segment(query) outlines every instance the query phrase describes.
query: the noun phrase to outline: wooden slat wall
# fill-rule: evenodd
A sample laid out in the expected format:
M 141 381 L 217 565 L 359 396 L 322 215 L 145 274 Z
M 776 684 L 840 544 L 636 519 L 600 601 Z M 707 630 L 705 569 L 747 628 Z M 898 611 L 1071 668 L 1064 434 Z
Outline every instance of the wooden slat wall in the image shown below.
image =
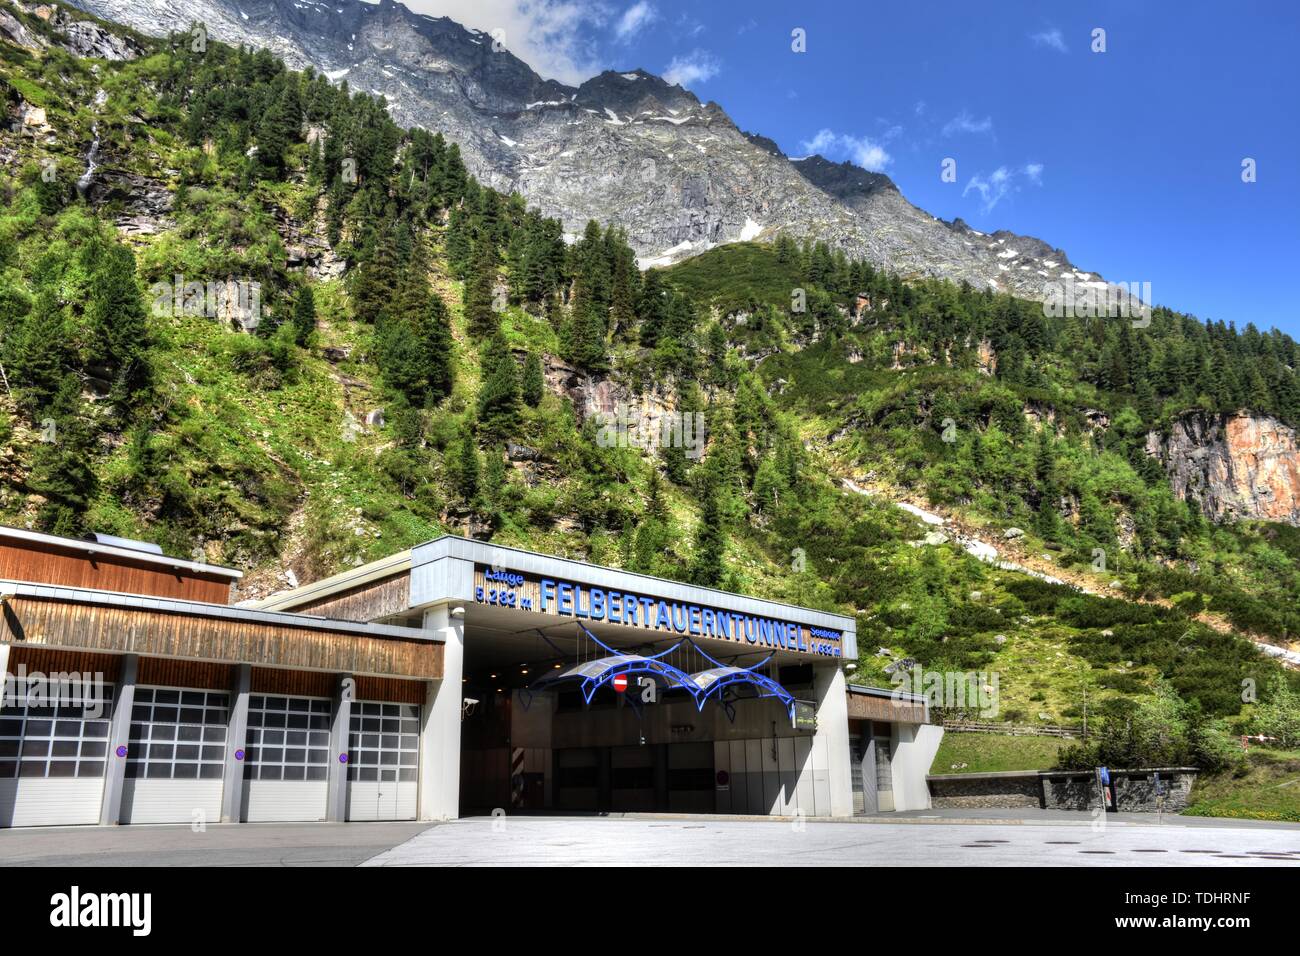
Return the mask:
M 850 693 L 848 697 L 848 717 L 853 718 L 892 722 L 913 723 L 925 723 L 925 709 L 923 704 L 906 701 L 896 701 L 890 698 Z
M 0 541 L 0 579 L 78 587 L 223 604 L 230 603 L 230 579 L 223 577 L 206 577 L 187 571 L 174 572 L 163 568 L 111 556 L 77 553 L 71 546 L 67 550 L 25 542 L 20 545 L 11 541 Z
M 185 660 L 146 657 L 141 659 L 139 666 L 138 683 L 144 685 L 197 688 L 215 690 L 229 690 L 233 684 L 232 665 Z
M 362 701 L 376 701 L 424 705 L 428 690 L 424 681 L 362 676 L 356 679 L 356 699 Z
M 10 599 L 0 616 L 0 641 L 19 644 L 223 662 L 243 662 L 342 673 L 433 679 L 442 676 L 443 646 L 436 642 L 374 637 L 308 628 L 282 626 L 134 609 L 73 604 L 24 596 Z
M 43 647 L 14 646 L 10 654 L 9 671 L 16 674 L 18 666 L 24 666 L 28 674 L 39 673 L 47 674 L 65 672 L 90 673 L 101 673 L 105 682 L 112 683 L 118 681 L 120 660 L 117 655 L 55 650 Z
M 251 671 L 250 689 L 252 693 L 327 698 L 333 698 L 338 680 L 336 675 L 328 673 L 295 671 L 282 669 L 253 667 Z
M 315 602 L 292 607 L 295 612 L 363 623 L 378 621 L 409 609 L 409 573 L 404 572 L 392 577 L 372 582 L 350 590 L 329 596 Z

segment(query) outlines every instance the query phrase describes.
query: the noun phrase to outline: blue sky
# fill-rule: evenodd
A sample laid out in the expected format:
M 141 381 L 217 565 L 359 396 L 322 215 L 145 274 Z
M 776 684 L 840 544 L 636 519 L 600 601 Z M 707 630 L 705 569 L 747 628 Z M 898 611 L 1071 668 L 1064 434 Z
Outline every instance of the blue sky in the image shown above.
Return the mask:
M 1300 3 L 1092 1 L 1073 3 L 928 1 L 687 3 L 680 0 L 408 0 L 411 7 L 485 28 L 504 24 L 508 46 L 544 74 L 571 82 L 604 68 L 648 70 L 679 79 L 703 100 L 717 100 L 742 128 L 772 137 L 792 157 L 816 150 L 836 160 L 853 159 L 890 175 L 912 202 L 945 220 L 959 215 L 978 230 L 1007 229 L 1039 237 L 1065 250 L 1077 265 L 1118 281 L 1150 282 L 1154 301 L 1206 318 L 1280 328 L 1300 338 L 1295 277 L 1300 271 Z M 941 162 L 956 159 L 956 183 L 941 182 Z M 791 31 L 806 30 L 806 53 L 793 53 Z M 1256 161 L 1256 182 L 1242 182 L 1242 161 Z M 1092 52 L 1095 28 L 1105 29 L 1105 52 Z

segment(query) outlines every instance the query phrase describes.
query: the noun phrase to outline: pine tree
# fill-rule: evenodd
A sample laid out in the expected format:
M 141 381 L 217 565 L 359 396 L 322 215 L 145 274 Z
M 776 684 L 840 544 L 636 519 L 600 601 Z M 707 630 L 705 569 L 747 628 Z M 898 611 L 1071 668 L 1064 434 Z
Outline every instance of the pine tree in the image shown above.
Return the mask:
M 291 84 L 285 83 L 279 95 L 275 96 L 269 108 L 262 116 L 257 126 L 257 162 L 269 178 L 278 178 L 283 175 L 285 167 L 285 154 L 290 144 L 298 139 L 301 117 L 296 91 Z
M 32 308 L 5 340 L 8 379 L 33 417 L 52 402 L 69 370 L 70 360 L 66 318 L 53 289 L 44 289 L 38 294 Z
M 92 464 L 95 445 L 93 431 L 80 414 L 80 384 L 75 376 L 66 376 L 47 410 L 55 426 L 51 441 L 43 441 L 35 447 L 32 468 L 26 483 L 31 490 L 45 499 L 39 511 L 37 522 L 40 529 L 60 536 L 77 537 L 84 529 L 84 516 L 97 491 L 98 483 Z
M 123 410 L 141 399 L 151 379 L 146 357 L 149 340 L 145 307 L 135 273 L 135 257 L 129 248 L 117 242 L 109 242 L 99 248 L 91 281 L 87 315 L 91 346 L 91 360 L 106 370 L 112 383 L 114 402 Z
M 294 338 L 296 343 L 300 346 L 306 346 L 311 335 L 315 331 L 316 323 L 316 314 L 314 294 L 310 285 L 304 284 L 300 290 L 295 300 L 293 316 Z
M 499 316 L 494 307 L 496 272 L 495 260 L 489 246 L 480 246 L 476 251 L 474 262 L 464 289 L 464 311 L 470 334 L 479 339 L 491 337 L 499 328 Z
M 487 513 L 494 518 L 499 517 L 502 495 L 507 479 L 504 450 L 499 446 L 495 445 L 488 448 L 486 452 L 486 461 L 480 484 L 480 492 L 487 506 Z
M 722 582 L 724 571 L 725 542 L 726 538 L 722 512 L 715 483 L 707 480 L 704 484 L 699 525 L 695 536 L 695 553 L 690 570 L 690 579 L 692 583 L 703 586 L 716 587 Z
M 352 279 L 353 314 L 361 321 L 376 324 L 381 314 L 388 309 L 398 284 L 399 264 L 396 249 L 396 238 L 390 222 L 385 224 L 373 241 L 371 248 L 362 254 Z
M 654 348 L 667 321 L 666 293 L 660 270 L 652 269 L 645 273 L 637 306 L 638 333 L 641 344 L 648 348 Z
M 512 436 L 517 426 L 520 395 L 517 365 L 503 334 L 498 330 L 486 343 L 481 357 L 482 381 L 478 404 L 478 415 L 481 434 L 499 440 Z
M 432 295 L 420 327 L 420 336 L 425 355 L 429 386 L 429 396 L 432 400 L 437 401 L 450 395 L 454 384 L 453 343 L 449 311 L 440 296 Z
M 606 340 L 607 320 L 599 311 L 597 306 L 589 301 L 575 303 L 572 314 L 568 345 L 568 358 L 581 368 L 593 371 L 603 371 L 609 367 Z
M 626 335 L 636 324 L 636 307 L 638 275 L 633 251 L 624 242 L 621 233 L 612 234 L 611 251 L 613 258 L 610 315 L 614 335 Z
M 453 276 L 464 281 L 469 277 L 473 251 L 472 235 L 467 213 L 462 205 L 458 204 L 452 207 L 449 217 L 445 241 L 446 254 L 450 270 Z
M 471 431 L 467 428 L 461 438 L 456 476 L 458 490 L 463 501 L 470 503 L 474 501 L 478 493 L 479 487 L 480 469 L 478 453 Z
M 525 361 L 521 389 L 521 396 L 524 403 L 530 407 L 535 408 L 540 404 L 544 391 L 544 378 L 542 364 L 536 352 L 529 352 Z

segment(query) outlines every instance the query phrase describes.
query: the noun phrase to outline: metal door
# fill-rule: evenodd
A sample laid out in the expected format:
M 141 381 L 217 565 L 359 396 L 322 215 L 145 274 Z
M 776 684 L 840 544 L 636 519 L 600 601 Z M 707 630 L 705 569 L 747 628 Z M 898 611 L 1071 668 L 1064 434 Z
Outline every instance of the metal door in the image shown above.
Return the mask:
M 385 702 L 357 702 L 352 705 L 349 733 L 347 820 L 406 820 L 415 818 L 417 808 L 420 705 Z
M 876 766 L 876 751 L 874 739 L 869 736 L 852 738 L 852 752 L 851 771 L 853 776 L 854 796 L 854 812 L 862 814 L 873 814 L 879 812 L 879 805 Z

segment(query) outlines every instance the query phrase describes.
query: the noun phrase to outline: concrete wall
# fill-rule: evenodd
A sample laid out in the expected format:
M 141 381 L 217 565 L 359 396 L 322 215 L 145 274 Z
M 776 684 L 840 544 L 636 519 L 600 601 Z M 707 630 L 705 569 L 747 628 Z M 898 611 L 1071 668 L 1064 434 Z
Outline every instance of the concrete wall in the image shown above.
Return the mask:
M 926 781 L 927 772 L 932 765 L 944 732 L 942 727 L 928 724 L 894 723 L 892 727 L 891 740 L 891 768 L 893 780 L 893 791 L 894 809 L 900 811 L 930 809 L 931 797 Z

